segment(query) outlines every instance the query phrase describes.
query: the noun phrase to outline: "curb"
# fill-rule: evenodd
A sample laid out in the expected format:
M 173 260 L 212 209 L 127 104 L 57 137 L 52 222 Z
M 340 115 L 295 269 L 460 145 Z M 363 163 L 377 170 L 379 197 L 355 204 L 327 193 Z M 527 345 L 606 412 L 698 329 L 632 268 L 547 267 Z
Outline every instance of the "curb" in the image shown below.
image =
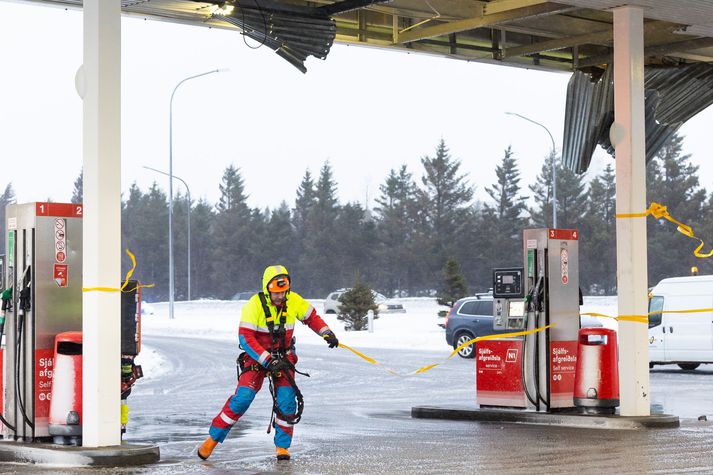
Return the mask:
M 58 464 L 78 467 L 82 466 L 107 467 L 132 466 L 157 463 L 160 459 L 160 451 L 158 446 L 123 444 L 119 446 L 100 447 L 96 448 L 62 446 L 44 443 L 30 443 L 10 441 L 0 441 L 0 462 L 9 462 L 31 464 Z
M 594 415 L 588 415 L 570 412 L 547 413 L 504 409 L 500 410 L 487 409 L 452 408 L 429 406 L 416 406 L 411 409 L 411 418 L 459 420 L 482 422 L 511 423 L 582 428 L 631 430 L 679 428 L 680 424 L 678 416 L 659 414 L 644 416 Z

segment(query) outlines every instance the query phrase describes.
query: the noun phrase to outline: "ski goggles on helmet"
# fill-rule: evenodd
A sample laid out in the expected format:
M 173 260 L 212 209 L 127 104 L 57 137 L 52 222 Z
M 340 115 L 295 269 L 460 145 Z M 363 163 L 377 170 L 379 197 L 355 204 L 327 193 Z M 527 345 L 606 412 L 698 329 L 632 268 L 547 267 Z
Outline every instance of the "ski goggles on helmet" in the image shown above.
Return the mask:
M 269 292 L 285 292 L 289 290 L 290 284 L 289 277 L 285 275 L 279 275 L 274 278 L 268 283 L 267 288 Z

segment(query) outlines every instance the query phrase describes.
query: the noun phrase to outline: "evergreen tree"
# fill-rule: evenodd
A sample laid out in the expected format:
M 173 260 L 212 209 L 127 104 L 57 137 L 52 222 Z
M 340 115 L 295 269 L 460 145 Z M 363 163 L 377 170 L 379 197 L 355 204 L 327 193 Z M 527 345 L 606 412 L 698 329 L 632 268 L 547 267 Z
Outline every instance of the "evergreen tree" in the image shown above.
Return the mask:
M 566 167 L 558 168 L 557 175 L 557 223 L 559 228 L 564 229 L 578 229 L 586 207 L 587 196 L 585 193 L 586 184 L 581 174 L 577 174 Z
M 0 234 L 0 254 L 6 254 L 6 236 L 7 232 L 5 228 L 6 224 L 6 211 L 5 207 L 9 204 L 13 204 L 16 202 L 15 195 L 11 182 L 6 185 L 3 193 L 0 196 L 0 229 L 4 230 Z
M 459 173 L 461 162 L 451 157 L 445 143 L 442 139 L 436 149 L 435 157 L 424 156 L 421 160 L 424 170 L 422 180 L 422 188 L 417 189 L 417 202 L 421 212 L 421 223 L 424 234 L 421 239 L 416 235 L 416 241 L 421 249 L 416 249 L 426 265 L 426 274 L 420 276 L 432 282 L 432 278 L 445 263 L 448 255 L 454 255 L 453 238 L 461 227 L 473 196 L 473 189 L 467 182 L 466 175 Z
M 713 191 L 709 196 L 702 208 L 702 215 L 694 232 L 705 242 L 704 246 L 700 252 L 706 254 L 713 250 Z M 708 258 L 706 259 L 699 259 L 697 264 L 694 265 L 698 267 L 700 275 L 709 275 L 713 274 L 713 258 Z
M 333 257 L 332 268 L 337 271 L 333 278 L 338 282 L 348 282 L 356 272 L 368 279 L 372 279 L 377 273 L 374 267 L 378 265 L 375 261 L 375 251 L 377 243 L 376 229 L 374 221 L 367 218 L 367 211 L 358 203 L 349 203 L 339 208 L 335 223 L 335 229 L 332 237 L 338 247 L 339 251 Z
M 345 329 L 358 331 L 367 329 L 368 323 L 368 310 L 374 311 L 374 319 L 378 318 L 378 307 L 374 300 L 374 294 L 369 286 L 362 281 L 361 277 L 357 274 L 355 285 L 349 290 L 343 293 L 339 299 L 341 303 L 337 319 L 345 322 Z
M 216 247 L 214 243 L 214 214 L 212 205 L 201 198 L 193 208 L 191 216 L 191 246 L 192 288 L 192 298 L 217 298 L 216 280 L 222 278 L 222 274 L 213 274 L 213 261 L 214 251 Z
M 563 229 L 578 228 L 585 207 L 586 199 L 584 192 L 586 186 L 582 175 L 578 175 L 566 167 L 557 166 L 556 180 L 557 188 L 557 227 Z M 530 216 L 534 225 L 538 227 L 552 227 L 551 170 L 551 159 L 549 158 L 545 161 L 535 184 L 530 186 L 536 204 L 535 208 L 530 209 Z
M 499 235 L 493 232 L 496 223 L 492 215 L 486 212 L 484 204 L 478 201 L 461 215 L 461 228 L 453 238 L 454 246 L 453 256 L 459 264 L 466 279 L 475 293 L 479 291 L 486 292 L 492 285 L 492 268 L 513 265 L 520 265 L 522 252 L 519 248 L 514 256 L 502 251 L 500 247 L 501 243 L 510 240 L 515 241 L 521 239 L 521 233 L 515 233 L 510 230 L 506 231 L 512 234 Z M 508 242 L 505 246 L 511 246 Z
M 522 261 L 522 231 L 527 225 L 525 214 L 527 208 L 525 204 L 527 197 L 520 194 L 520 172 L 510 146 L 505 151 L 500 165 L 496 167 L 497 182 L 486 190 L 495 204 L 484 204 L 482 223 L 489 231 L 482 244 L 476 248 L 470 248 L 470 252 L 478 251 L 483 254 L 484 269 L 479 269 L 481 273 L 485 271 L 489 275 L 492 268 L 520 265 Z
M 305 280 L 305 293 L 310 296 L 322 296 L 340 284 L 334 281 L 333 257 L 344 251 L 334 237 L 336 220 L 339 210 L 336 195 L 337 186 L 334 180 L 329 162 L 325 162 L 320 171 L 320 175 L 315 188 L 315 200 L 307 215 L 303 244 L 304 248 L 298 260 L 298 270 Z
M 309 170 L 306 170 L 301 182 L 297 191 L 297 197 L 295 203 L 295 208 L 293 212 L 293 222 L 300 236 L 303 236 L 304 227 L 309 213 L 316 201 L 316 196 L 315 185 Z
M 175 272 L 174 281 L 175 300 L 187 300 L 188 271 L 187 265 L 188 261 L 187 257 L 188 251 L 188 208 L 190 205 L 186 196 L 179 191 L 173 196 L 173 214 L 172 225 L 173 235 L 174 269 Z
M 283 201 L 278 208 L 267 213 L 269 219 L 266 223 L 265 227 L 266 231 L 266 242 L 271 243 L 263 251 L 263 256 L 268 264 L 280 264 L 284 265 L 292 272 L 292 264 L 296 262 L 296 257 L 294 251 L 294 243 L 296 239 L 295 230 L 292 225 L 292 216 L 288 204 Z
M 666 206 L 670 215 L 679 221 L 686 224 L 698 223 L 703 213 L 703 206 L 707 193 L 699 186 L 698 167 L 689 163 L 690 154 L 682 154 L 682 136 L 674 135 L 648 165 L 647 181 L 647 201 L 659 203 Z M 663 219 L 657 220 L 650 217 L 647 221 L 648 260 L 649 284 L 654 285 L 664 278 L 673 276 L 688 275 L 691 266 L 700 264 L 700 260 L 695 257 L 692 252 L 698 244 L 677 231 L 675 225 Z
M 616 201 L 615 176 L 612 167 L 609 163 L 602 173 L 590 182 L 587 196 L 586 209 L 581 225 L 579 253 L 580 271 L 580 285 L 586 294 L 602 294 L 611 295 L 616 293 Z
M 551 157 L 547 157 L 544 162 L 540 173 L 537 177 L 535 183 L 528 187 L 533 194 L 533 198 L 535 202 L 535 206 L 530 209 L 530 219 L 533 225 L 538 228 L 548 228 L 552 227 L 552 174 Z
M 73 195 L 72 193 L 71 203 L 83 203 L 83 167 L 78 176 L 74 182 Z
M 213 271 L 215 278 L 215 293 L 220 298 L 228 298 L 238 291 L 253 289 L 255 285 L 255 275 L 250 265 L 251 257 L 249 248 L 256 235 L 251 230 L 251 222 L 252 214 L 247 204 L 247 196 L 245 192 L 243 179 L 238 168 L 230 164 L 225 170 L 219 187 L 220 191 L 220 198 L 216 208 L 214 235 L 215 250 L 213 258 Z
M 169 294 L 168 261 L 168 208 L 166 196 L 154 181 L 148 193 L 143 194 L 136 184 L 132 184 L 129 191 L 129 197 L 122 207 L 122 239 L 124 248 L 129 248 L 136 257 L 137 261 L 137 266 L 134 277 L 144 283 L 152 283 L 155 287 L 145 289 L 144 297 L 147 301 L 166 300 Z M 122 260 L 122 271 L 126 272 L 131 264 L 126 260 Z
M 414 280 L 413 271 L 420 259 L 413 251 L 412 247 L 416 233 L 414 216 L 416 212 L 415 196 L 416 186 L 406 166 L 402 165 L 398 171 L 392 169 L 385 181 L 379 188 L 381 194 L 376 200 L 377 206 L 374 211 L 377 222 L 377 236 L 378 242 L 375 250 L 379 273 L 375 277 L 381 288 L 385 290 L 388 295 L 393 295 L 394 291 L 407 289 L 412 293 Z
M 442 271 L 443 281 L 441 285 L 441 289 L 437 297 L 437 301 L 438 305 L 446 306 L 450 308 L 454 305 L 456 301 L 466 296 L 468 292 L 467 288 L 467 284 L 460 267 L 454 259 L 449 259 Z

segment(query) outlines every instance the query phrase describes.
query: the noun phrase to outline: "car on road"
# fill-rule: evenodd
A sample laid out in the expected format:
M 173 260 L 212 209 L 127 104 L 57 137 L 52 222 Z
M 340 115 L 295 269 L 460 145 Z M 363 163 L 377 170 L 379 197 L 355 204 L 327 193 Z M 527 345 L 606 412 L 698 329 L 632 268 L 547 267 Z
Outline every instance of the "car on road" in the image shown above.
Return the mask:
M 402 304 L 393 301 L 381 294 L 372 290 L 374 296 L 374 300 L 378 307 L 379 314 L 390 313 L 405 313 L 406 311 Z M 350 288 L 342 288 L 330 293 L 325 300 L 324 305 L 324 310 L 325 314 L 335 313 L 339 313 L 339 308 L 341 304 L 339 298 Z
M 475 337 L 505 332 L 493 330 L 493 298 L 491 294 L 478 294 L 474 296 L 466 297 L 459 300 L 455 303 L 445 318 L 446 342 L 455 349 Z M 460 349 L 457 354 L 463 358 L 473 358 L 475 354 L 474 343 Z

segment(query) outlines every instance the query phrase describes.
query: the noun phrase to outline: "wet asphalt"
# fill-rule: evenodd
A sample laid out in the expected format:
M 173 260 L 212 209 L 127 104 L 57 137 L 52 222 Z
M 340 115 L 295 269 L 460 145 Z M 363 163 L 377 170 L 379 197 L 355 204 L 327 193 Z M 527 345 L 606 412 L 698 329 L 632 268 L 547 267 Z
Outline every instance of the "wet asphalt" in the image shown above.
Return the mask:
M 272 401 L 265 386 L 249 410 L 207 462 L 199 460 L 194 453 L 206 435 L 211 420 L 236 386 L 234 362 L 238 349 L 231 342 L 144 335 L 144 345 L 152 347 L 165 357 L 169 368 L 162 376 L 139 381 L 129 399 L 131 413 L 126 442 L 160 445 L 162 462 L 149 467 L 99 470 L 52 467 L 1 466 L 0 473 L 50 472 L 55 473 L 151 473 L 168 474 L 201 473 L 357 474 L 414 473 L 432 474 L 499 473 L 528 474 L 547 473 L 713 473 L 713 422 L 697 420 L 702 414 L 713 420 L 713 364 L 691 372 L 680 371 L 674 365 L 651 370 L 651 389 L 653 409 L 681 416 L 681 428 L 633 431 L 571 428 L 414 419 L 409 416 L 412 405 L 475 405 L 474 360 L 455 359 L 424 374 L 408 378 L 395 377 L 343 350 L 311 345 L 299 346 L 300 368 L 312 376 L 297 379 L 306 401 L 302 422 L 296 426 L 290 462 L 275 461 L 272 434 L 266 434 Z M 442 353 L 401 350 L 369 349 L 364 352 L 397 371 L 408 371 L 443 358 Z

